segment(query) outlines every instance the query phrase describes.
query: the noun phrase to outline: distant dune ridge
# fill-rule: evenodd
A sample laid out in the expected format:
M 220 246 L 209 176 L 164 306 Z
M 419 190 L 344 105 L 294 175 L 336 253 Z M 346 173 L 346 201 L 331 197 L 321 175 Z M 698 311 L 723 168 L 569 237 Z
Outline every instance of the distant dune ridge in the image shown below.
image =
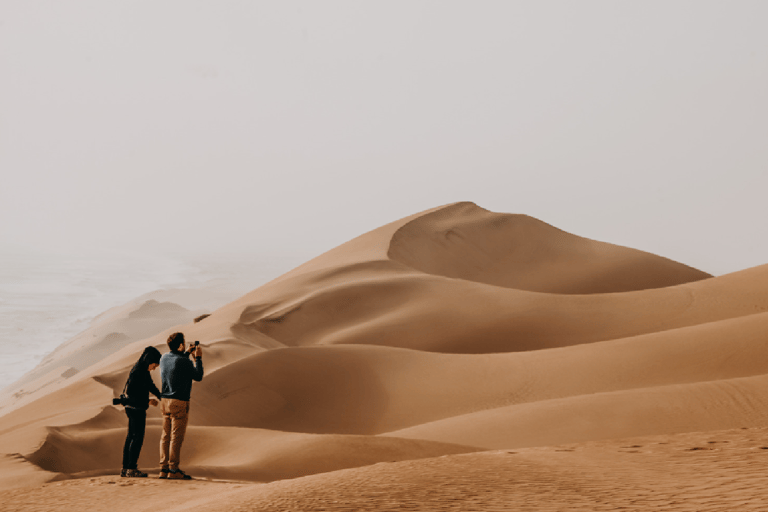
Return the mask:
M 196 314 L 173 302 L 150 300 L 141 300 L 138 305 L 133 301 L 126 305 L 114 308 L 99 315 L 86 330 L 61 345 L 42 359 L 39 365 L 3 391 L 7 395 L 4 400 L 0 395 L 0 414 L 4 413 L 1 405 L 26 399 L 39 392 L 46 392 L 49 388 L 60 384 L 81 371 L 111 355 L 132 342 L 149 337 L 166 328 L 190 322 Z
M 670 260 L 640 251 L 587 239 L 570 234 L 529 216 L 493 213 L 469 203 L 459 203 L 426 214 L 403 225 L 392 237 L 388 253 L 389 258 L 421 272 L 521 290 L 566 294 L 611 293 L 671 286 L 702 279 L 711 275 Z
M 198 476 L 264 482 L 375 464 L 493 450 L 768 426 L 768 372 L 764 363 L 768 345 L 768 264 L 718 277 L 653 254 L 575 236 L 528 216 L 493 213 L 467 202 L 432 209 L 375 229 L 314 259 L 195 322 L 200 314 L 171 303 L 148 302 L 109 320 L 122 326 L 64 346 L 52 355 L 54 379 L 31 374 L 27 393 L 3 397 L 0 424 L 0 489 L 36 484 L 56 479 L 118 472 L 126 421 L 123 412 L 109 405 L 144 346 L 153 345 L 165 351 L 165 338 L 178 329 L 205 349 L 206 378 L 193 388 L 191 426 L 183 455 L 184 469 Z M 158 412 L 151 408 L 141 467 L 157 469 Z M 89 362 L 64 375 L 71 354 L 92 354 Z M 142 322 L 154 329 L 145 337 L 136 336 Z

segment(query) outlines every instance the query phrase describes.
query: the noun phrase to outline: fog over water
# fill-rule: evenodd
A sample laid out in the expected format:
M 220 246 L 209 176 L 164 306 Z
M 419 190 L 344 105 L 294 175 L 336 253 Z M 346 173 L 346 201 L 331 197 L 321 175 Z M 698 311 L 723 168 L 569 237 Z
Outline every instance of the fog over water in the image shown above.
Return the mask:
M 768 183 L 768 30 L 768 3 L 759 0 L 647 2 L 584 1 L 260 2 L 142 1 L 121 2 L 5 0 L 0 7 L 0 247 L 4 346 L 19 344 L 18 331 L 49 340 L 86 317 L 154 287 L 189 278 L 182 268 L 195 259 L 209 261 L 214 275 L 217 258 L 248 258 L 256 268 L 287 269 L 377 226 L 437 205 L 466 200 L 495 211 L 528 214 L 578 235 L 651 251 L 718 275 L 768 262 L 768 238 L 764 237 Z M 128 272 L 99 257 L 102 253 L 139 255 Z M 51 318 L 26 316 L 31 309 L 55 308 Z M 122 290 L 102 299 L 94 290 Z M 19 254 L 34 253 L 42 259 L 18 260 Z M 181 266 L 138 263 L 170 260 Z
M 0 272 L 0 348 L 4 356 L 0 359 L 0 389 L 10 384 L 37 365 L 45 355 L 61 344 L 87 328 L 95 317 L 110 308 L 123 305 L 147 293 L 159 290 L 208 290 L 217 308 L 288 270 L 285 262 L 271 266 L 259 265 L 251 259 L 239 257 L 220 257 L 214 260 L 184 260 L 168 257 L 153 257 L 137 254 L 104 254 L 84 256 L 27 252 L 5 255 Z M 190 292 L 180 305 L 195 312 L 200 302 Z

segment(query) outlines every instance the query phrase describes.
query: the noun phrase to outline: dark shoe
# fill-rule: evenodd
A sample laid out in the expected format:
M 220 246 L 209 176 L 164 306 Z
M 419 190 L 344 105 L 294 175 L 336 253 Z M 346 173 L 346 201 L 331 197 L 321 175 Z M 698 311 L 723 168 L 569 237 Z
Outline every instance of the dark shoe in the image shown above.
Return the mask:
M 170 471 L 168 475 L 168 479 L 175 479 L 190 480 L 193 478 L 189 475 L 185 474 L 182 470 L 178 469 L 174 469 L 176 470 L 170 470 Z
M 170 471 L 168 467 L 162 467 L 160 473 L 159 478 L 162 479 L 167 479 Z
M 121 472 L 120 476 L 123 477 L 127 477 L 127 471 L 129 470 L 125 469 L 122 469 Z
M 145 478 L 148 476 L 147 473 L 145 473 L 137 469 L 128 469 L 130 470 L 126 470 L 126 476 L 128 477 Z

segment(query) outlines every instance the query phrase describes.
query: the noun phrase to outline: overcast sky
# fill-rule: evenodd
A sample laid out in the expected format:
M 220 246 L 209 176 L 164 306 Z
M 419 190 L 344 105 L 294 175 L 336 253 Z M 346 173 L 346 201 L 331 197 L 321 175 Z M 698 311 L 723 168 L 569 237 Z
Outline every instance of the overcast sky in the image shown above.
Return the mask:
M 98 247 L 137 252 L 243 253 L 308 258 L 389 221 L 438 205 L 467 199 L 495 212 L 526 213 L 578 235 L 651 251 L 717 274 L 768 263 L 768 2 L 762 1 L 364 1 L 69 1 L 0 0 L 0 250 L 91 251 Z

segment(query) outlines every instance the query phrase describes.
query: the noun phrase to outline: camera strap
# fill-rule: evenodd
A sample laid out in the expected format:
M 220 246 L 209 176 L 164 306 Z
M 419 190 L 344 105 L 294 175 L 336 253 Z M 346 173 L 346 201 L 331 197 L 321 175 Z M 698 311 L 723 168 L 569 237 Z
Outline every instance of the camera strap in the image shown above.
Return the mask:
M 130 371 L 123 390 L 121 394 L 121 396 L 125 396 L 128 385 L 130 382 L 132 376 L 132 371 Z

